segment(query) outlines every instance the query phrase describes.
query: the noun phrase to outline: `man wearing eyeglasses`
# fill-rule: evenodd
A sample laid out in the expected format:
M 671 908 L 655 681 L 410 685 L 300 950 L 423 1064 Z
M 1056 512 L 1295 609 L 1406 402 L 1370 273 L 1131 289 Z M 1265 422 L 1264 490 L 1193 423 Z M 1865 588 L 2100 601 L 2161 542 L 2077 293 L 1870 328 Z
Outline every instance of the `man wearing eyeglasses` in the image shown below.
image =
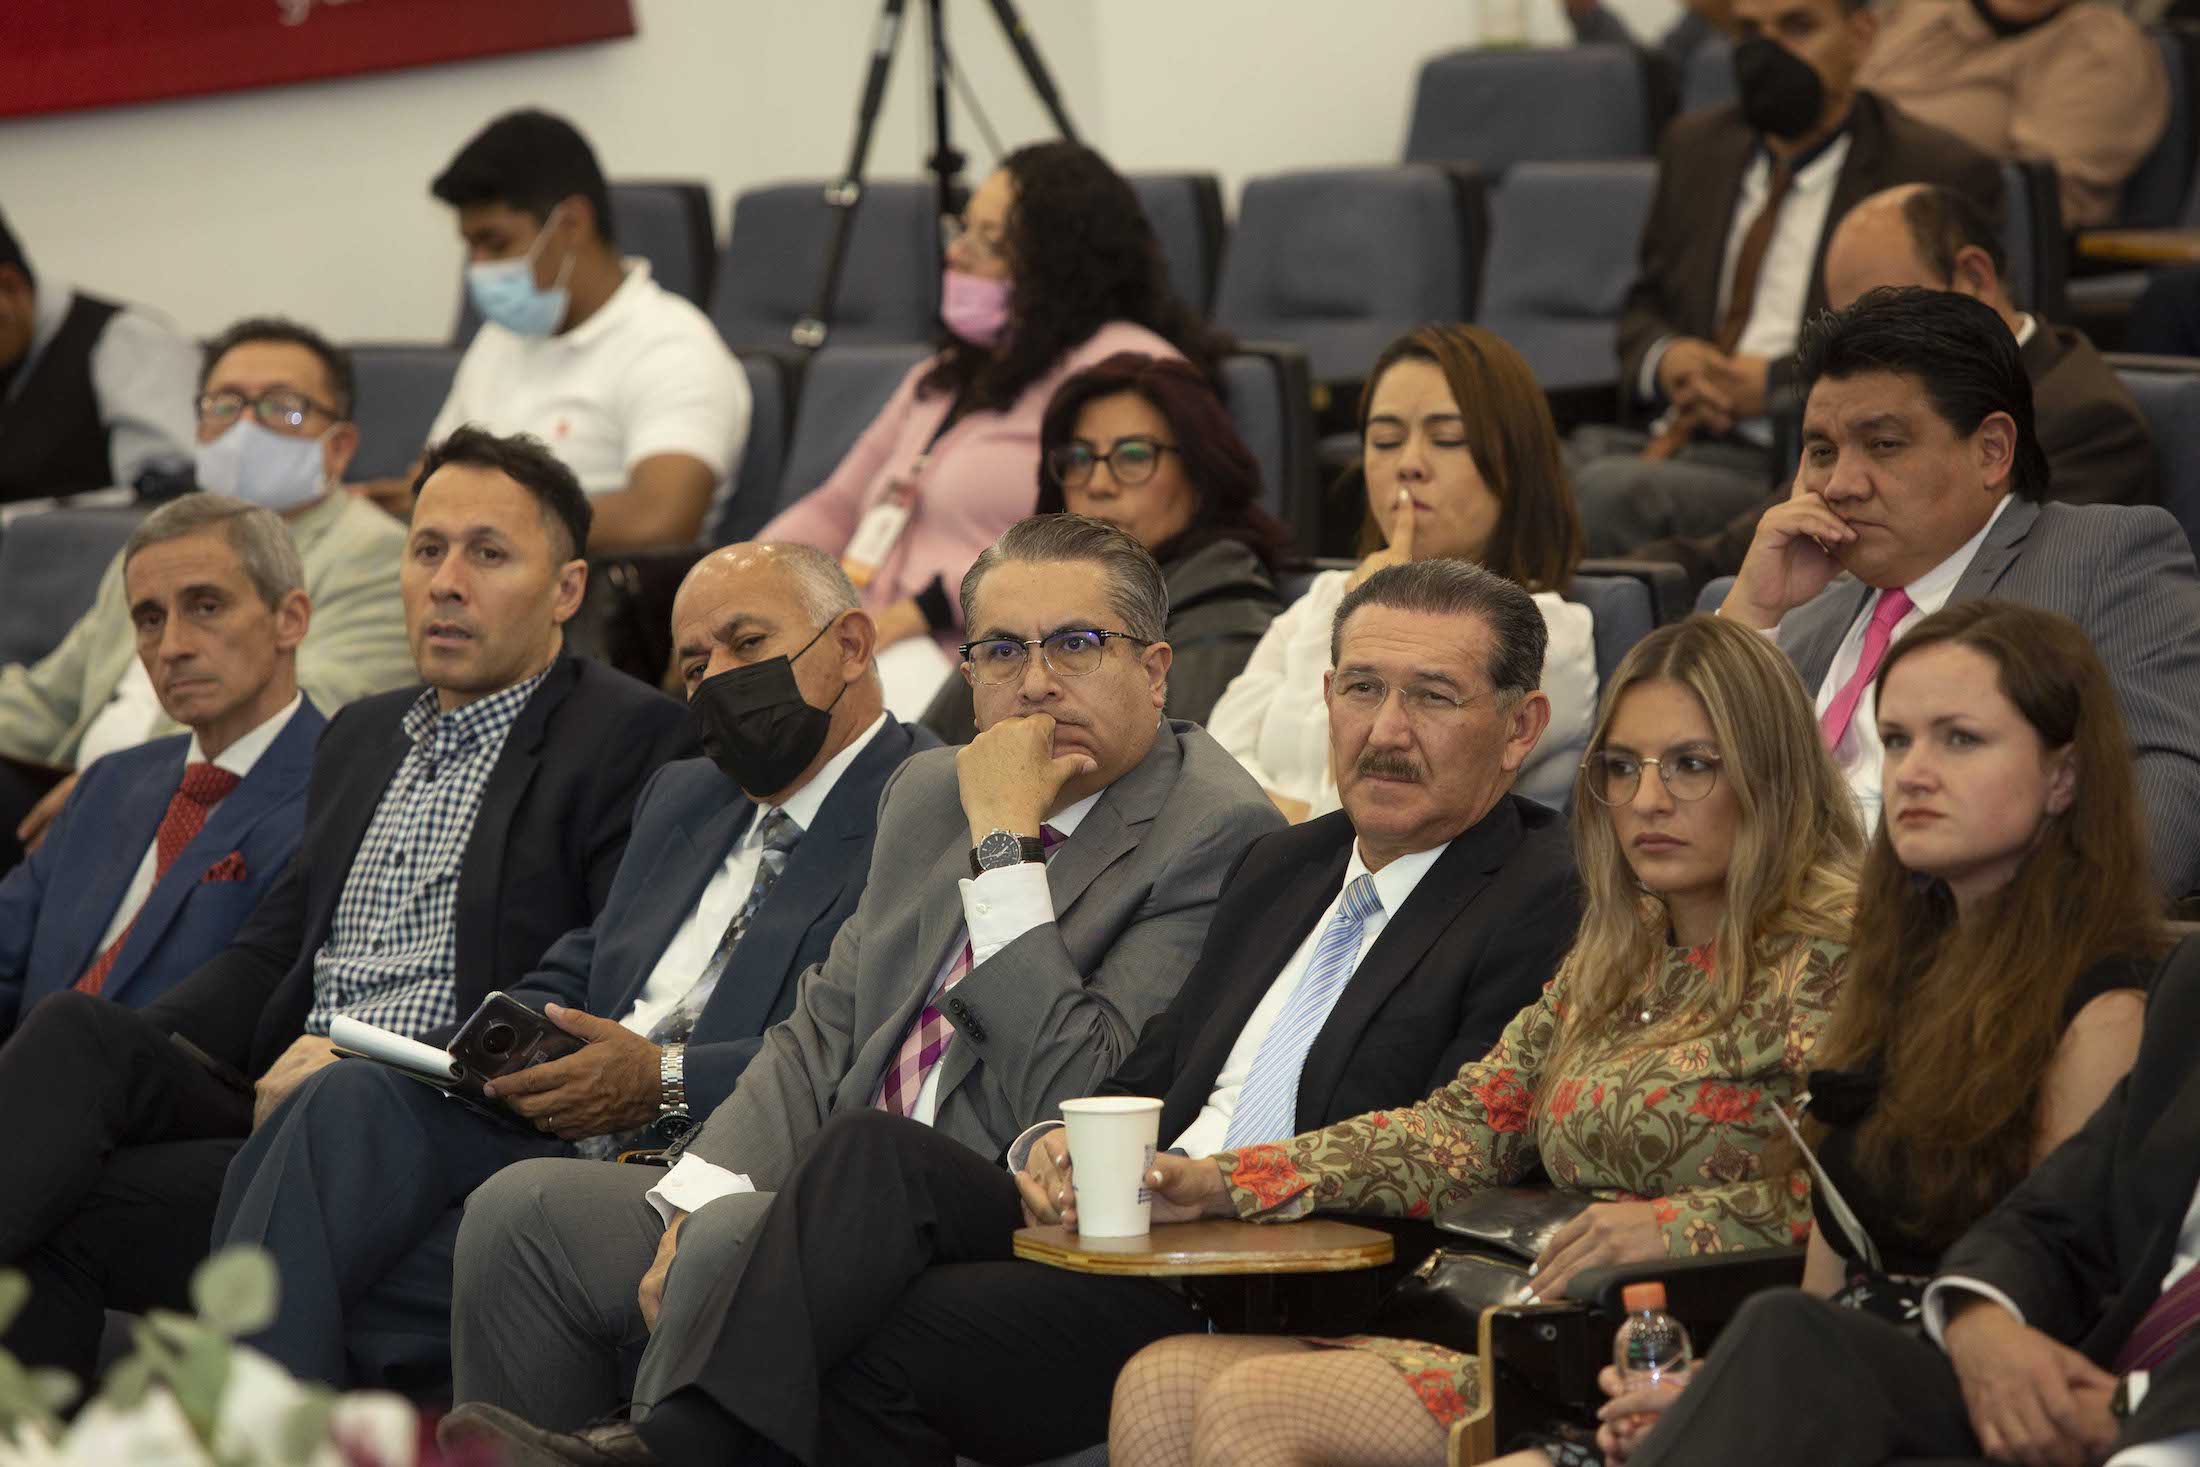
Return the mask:
M 1510 792 L 1549 715 L 1539 684 L 1547 627 L 1521 588 L 1464 561 L 1438 559 L 1382 570 L 1343 599 L 1334 624 L 1327 700 L 1343 810 L 1254 840 L 1236 859 L 1183 988 L 1105 1080 L 1079 1065 L 1098 1093 L 1161 1098 L 1160 1143 L 1196 1157 L 1417 1101 L 1486 1051 L 1549 979 L 1574 932 L 1579 905 L 1563 815 Z M 558 1436 L 475 1407 L 465 1416 L 533 1449 L 528 1461 L 757 1461 L 759 1438 L 806 1463 L 1036 1462 L 1104 1439 L 1117 1371 L 1153 1339 L 1209 1327 L 1199 1297 L 1154 1281 L 1071 1273 L 1013 1259 L 1011 1237 L 1020 1223 L 1060 1221 L 1070 1188 L 1069 1157 L 1051 1107 L 1008 1147 L 1014 1177 L 991 1154 L 891 1115 L 851 1107 L 834 1115 L 787 1176 L 738 1269 L 696 1247 L 722 1226 L 724 1203 L 707 1203 L 685 1224 L 669 1274 L 644 1283 L 662 1302 L 637 1381 L 635 1420 Z M 539 1429 L 579 1414 L 525 1391 Z M 1400 1245 L 1407 1267 L 1428 1250 Z
M 416 681 L 398 585 L 404 528 L 336 487 L 358 444 L 349 357 L 306 327 L 276 318 L 254 318 L 236 323 L 207 344 L 196 407 L 195 473 L 200 488 L 236 497 L 281 515 L 303 563 L 313 623 L 297 654 L 297 683 L 314 705 L 328 715 L 362 697 Z M 103 755 L 182 731 L 164 710 L 136 653 L 119 554 L 101 580 L 91 608 L 54 650 L 33 665 L 0 666 L 0 871 L 12 867 L 23 853 L 17 842 L 35 845 L 73 788 L 76 773 Z
M 804 975 L 792 1015 L 766 1032 L 760 1050 L 669 1173 L 561 1158 L 521 1162 L 472 1193 L 458 1239 L 452 1324 L 456 1399 L 500 1408 L 469 1412 L 454 1433 L 530 1423 L 564 1432 L 613 1407 L 627 1394 L 623 1367 L 657 1323 L 643 1383 L 707 1353 L 740 1250 L 796 1160 L 832 1116 L 884 1112 L 987 1164 L 1018 1132 L 1055 1115 L 1060 1100 L 1088 1093 L 1123 1060 L 1140 1028 L 1174 997 L 1205 937 L 1225 875 L 1251 841 L 1283 824 L 1254 781 L 1200 729 L 1160 718 L 1171 654 L 1160 633 L 1166 605 L 1159 569 L 1135 539 L 1098 522 L 1067 515 L 1027 518 L 982 553 L 963 581 L 965 675 L 974 685 L 980 735 L 967 747 L 914 754 L 886 788 L 863 898 L 824 962 Z

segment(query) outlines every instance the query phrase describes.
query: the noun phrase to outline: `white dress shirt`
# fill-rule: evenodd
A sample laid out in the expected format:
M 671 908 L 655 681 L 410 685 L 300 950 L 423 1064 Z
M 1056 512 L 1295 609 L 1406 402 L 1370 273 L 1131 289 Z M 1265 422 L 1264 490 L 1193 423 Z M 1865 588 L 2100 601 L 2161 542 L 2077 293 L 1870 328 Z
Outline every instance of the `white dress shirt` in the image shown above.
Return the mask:
M 1024 862 L 958 881 L 965 918 L 963 936 L 972 947 L 973 971 L 1024 933 L 1056 920 L 1044 863 Z M 689 1153 L 683 1155 L 647 1197 L 669 1226 L 673 1211 L 694 1212 L 718 1197 L 757 1190 L 748 1176 L 715 1165 Z M 936 1117 L 939 1077 L 945 1065 L 935 1064 L 927 1075 L 909 1118 L 930 1126 Z M 1105 790 L 1080 800 L 1045 820 L 1064 840 L 1070 838 Z M 960 958 L 962 941 L 950 942 L 947 954 L 932 978 L 928 993 L 935 992 Z M 889 1065 L 900 1051 L 898 1038 Z
M 1797 172 L 1777 215 L 1736 354 L 1757 355 L 1776 361 L 1791 355 L 1797 343 L 1835 188 L 1850 147 L 1850 136 L 1844 131 Z M 1760 148 L 1744 174 L 1739 198 L 1730 220 L 1717 296 L 1721 318 L 1729 301 L 1742 243 L 1770 193 L 1772 158 Z M 1646 402 L 1659 398 L 1656 372 L 1666 349 L 1678 336 L 1658 341 L 1645 356 L 1636 390 Z M 1760 416 L 1737 425 L 1737 432 L 1761 442 L 1770 442 L 1770 420 Z
M 1832 752 L 1855 797 L 1866 835 L 1877 830 L 1881 810 L 1883 746 L 1876 728 L 1876 690 L 1868 685 L 1856 704 L 1849 727 Z M 1913 605 L 1892 630 L 1889 647 L 1919 621 L 1941 609 L 2009 502 L 2006 495 L 1978 532 L 1959 549 L 1905 588 Z M 1868 598 L 1841 643 L 1816 696 L 1816 711 L 1821 717 L 1861 664 L 1863 640 L 1878 596 Z
M 1328 713 L 1321 680 L 1330 667 L 1331 626 L 1352 572 L 1340 570 L 1316 575 L 1303 595 L 1274 619 L 1240 672 L 1208 715 L 1207 731 L 1267 789 L 1309 805 L 1309 818 L 1339 809 L 1340 797 L 1330 764 Z M 1517 777 L 1513 791 L 1556 808 L 1564 807 L 1594 719 L 1598 693 L 1593 616 L 1587 607 L 1547 592 L 1532 595 L 1547 624 L 1548 641 L 1541 685 L 1551 705 L 1551 722 Z
M 117 486 L 130 487 L 147 469 L 180 470 L 191 466 L 196 431 L 195 400 L 200 362 L 196 346 L 162 320 L 137 307 L 125 304 L 108 322 L 91 349 L 87 366 L 100 420 L 108 431 L 108 457 Z M 58 333 L 71 308 L 76 292 L 65 282 L 42 275 L 36 292 L 31 344 L 10 385 L 8 397 L 20 392 L 34 373 L 37 361 Z
M 1922 1322 L 1933 1341 L 1945 1349 L 1944 1335 L 1952 1290 L 1985 1296 L 2023 1323 L 2023 1313 L 2006 1294 L 1988 1284 L 1958 1275 L 1936 1279 L 1927 1289 L 1922 1301 Z M 2200 1432 L 2190 1432 L 2124 1449 L 2111 1456 L 2103 1467 L 2200 1467 Z M 2161 1280 L 2160 1291 L 2166 1292 L 2200 1264 L 2200 1187 L 2196 1189 L 2183 1221 L 2172 1263 Z M 2148 1371 L 2133 1371 L 2126 1378 L 2127 1405 L 2136 1410 L 2148 1388 Z
M 543 439 L 592 496 L 623 489 L 635 464 L 668 452 L 697 458 L 714 477 L 713 514 L 732 489 L 731 479 L 747 437 L 751 408 L 747 379 L 709 321 L 692 303 L 654 283 L 646 260 L 629 258 L 621 285 L 589 319 L 560 335 L 525 338 L 492 322 L 483 325 L 461 360 L 449 395 L 430 429 L 430 442 L 471 421 L 499 434 L 527 432 Z
M 185 755 L 184 768 L 195 762 L 211 762 L 215 767 L 245 778 L 302 705 L 302 695 L 296 694 L 281 710 L 232 743 L 211 761 L 205 761 L 197 734 L 192 735 Z M 158 830 L 149 844 L 133 877 L 117 905 L 95 951 L 102 954 L 120 936 L 140 910 L 155 886 L 158 854 Z
M 762 826 L 773 808 L 781 810 L 805 833 L 838 780 L 887 723 L 883 713 L 779 807 L 760 807 L 706 886 L 699 899 L 663 951 L 628 1012 L 619 1020 L 625 1028 L 645 1036 L 690 990 L 701 975 L 717 945 L 748 899 L 763 853 Z

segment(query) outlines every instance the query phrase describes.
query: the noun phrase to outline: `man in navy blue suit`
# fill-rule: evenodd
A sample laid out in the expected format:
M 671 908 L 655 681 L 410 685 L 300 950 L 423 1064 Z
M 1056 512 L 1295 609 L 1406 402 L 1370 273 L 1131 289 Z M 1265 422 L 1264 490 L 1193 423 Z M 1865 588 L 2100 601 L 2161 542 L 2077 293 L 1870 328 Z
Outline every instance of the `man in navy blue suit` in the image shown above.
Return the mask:
M 556 943 L 512 993 L 585 1042 L 580 1052 L 493 1083 L 511 1118 L 502 1121 L 366 1060 L 346 1060 L 316 1074 L 256 1132 L 229 1171 L 214 1231 L 215 1244 L 258 1243 L 276 1254 L 285 1284 L 279 1318 L 251 1342 L 301 1375 L 338 1384 L 379 1383 L 428 1392 L 448 1379 L 452 1253 L 462 1200 L 507 1163 L 543 1156 L 597 1156 L 672 1145 L 731 1093 L 766 1029 L 791 1011 L 798 975 L 821 961 L 864 889 L 882 788 L 907 754 L 936 740 L 887 716 L 873 659 L 877 633 L 836 561 L 806 546 L 736 545 L 710 555 L 690 573 L 674 605 L 674 638 L 693 725 L 710 757 L 666 764 L 642 792 L 625 854 L 599 917 Z
M 166 714 L 191 730 L 116 753 L 93 764 L 71 794 L 52 836 L 0 883 L 0 1039 L 39 998 L 74 987 L 137 1008 L 159 996 L 227 945 L 298 848 L 314 747 L 326 720 L 298 688 L 295 657 L 312 615 L 300 556 L 277 515 L 228 496 L 197 493 L 162 506 L 135 531 L 123 553 L 124 579 L 138 654 Z

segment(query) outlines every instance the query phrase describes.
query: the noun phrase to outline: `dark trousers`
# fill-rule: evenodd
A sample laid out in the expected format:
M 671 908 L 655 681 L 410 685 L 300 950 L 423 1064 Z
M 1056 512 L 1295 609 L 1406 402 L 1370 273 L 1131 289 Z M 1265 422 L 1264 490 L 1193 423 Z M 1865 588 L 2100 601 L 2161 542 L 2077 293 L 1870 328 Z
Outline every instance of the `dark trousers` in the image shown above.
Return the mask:
M 0 755 L 0 876 L 4 876 L 25 858 L 25 850 L 14 832 L 32 809 L 64 776 L 64 771 Z
M 1013 1259 L 1011 1237 L 1022 1222 L 1019 1193 L 1004 1169 L 927 1127 L 873 1110 L 830 1121 L 788 1178 L 746 1253 L 714 1336 L 693 1340 L 654 1377 L 666 1383 L 639 1430 L 668 1463 L 719 1463 L 741 1431 L 713 1433 L 705 1425 L 713 1412 L 731 1418 L 804 1463 L 952 1464 L 960 1453 L 1003 1467 L 1047 1459 L 1105 1440 L 1114 1377 L 1135 1351 L 1165 1336 L 1205 1329 L 1205 1319 L 1186 1298 L 1157 1283 L 1070 1273 Z M 667 1294 L 687 1282 L 674 1264 Z
M 426 1085 L 366 1060 L 342 1060 L 316 1073 L 250 1138 L 230 1168 L 213 1225 L 214 1245 L 257 1244 L 273 1253 L 282 1277 L 281 1307 L 271 1327 L 248 1341 L 301 1377 L 340 1386 L 375 1386 L 440 1397 L 449 1384 L 452 1257 L 462 1204 L 468 1193 L 504 1166 L 533 1157 L 571 1154 L 565 1142 L 492 1118 Z
M 31 1301 L 6 1332 L 5 1346 L 26 1364 L 61 1366 L 86 1378 L 95 1366 L 105 1309 L 188 1308 L 188 1277 L 207 1252 L 207 1239 L 224 1169 L 251 1122 L 251 1099 L 214 1079 L 141 1015 L 102 999 L 66 991 L 39 1002 L 0 1051 L 0 1109 L 12 1139 L 0 1153 L 0 1265 L 22 1268 L 32 1283 Z

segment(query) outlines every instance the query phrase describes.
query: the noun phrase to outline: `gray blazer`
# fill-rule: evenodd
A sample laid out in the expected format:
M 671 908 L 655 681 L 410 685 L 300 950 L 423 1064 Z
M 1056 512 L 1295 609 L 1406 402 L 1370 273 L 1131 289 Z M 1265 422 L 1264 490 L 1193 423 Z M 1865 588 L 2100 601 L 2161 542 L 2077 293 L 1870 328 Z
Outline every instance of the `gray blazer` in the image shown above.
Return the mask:
M 1059 1101 L 1091 1094 L 1132 1048 L 1139 1030 L 1173 998 L 1201 949 L 1224 877 L 1250 841 L 1285 824 L 1256 782 L 1206 733 L 1188 722 L 1163 722 L 1144 761 L 1109 787 L 1047 867 L 1057 921 L 1026 933 L 968 974 L 953 989 L 947 1015 L 957 1032 L 940 1072 L 935 1129 L 992 1157 L 1035 1121 L 1054 1117 Z M 761 1191 L 777 1190 L 807 1141 L 834 1112 L 867 1106 L 964 925 L 958 881 L 968 875 L 969 832 L 959 797 L 953 749 L 917 753 L 891 778 L 881 799 L 871 873 L 854 914 L 840 929 L 825 961 L 803 975 L 792 1015 L 769 1030 L 730 1098 L 712 1113 L 690 1149 L 703 1160 L 748 1175 Z
M 2151 824 L 2156 875 L 2172 899 L 2200 888 L 2200 582 L 2191 545 L 2175 519 L 2160 507 L 2041 503 L 2019 499 L 2010 503 L 1955 586 L 1948 604 L 1989 595 L 2054 611 L 2072 619 L 2090 638 L 2109 674 L 2135 755 L 2140 797 Z M 1779 623 L 1777 640 L 1814 694 L 1823 682 L 1845 635 L 1871 598 L 1874 590 L 1846 574 Z

